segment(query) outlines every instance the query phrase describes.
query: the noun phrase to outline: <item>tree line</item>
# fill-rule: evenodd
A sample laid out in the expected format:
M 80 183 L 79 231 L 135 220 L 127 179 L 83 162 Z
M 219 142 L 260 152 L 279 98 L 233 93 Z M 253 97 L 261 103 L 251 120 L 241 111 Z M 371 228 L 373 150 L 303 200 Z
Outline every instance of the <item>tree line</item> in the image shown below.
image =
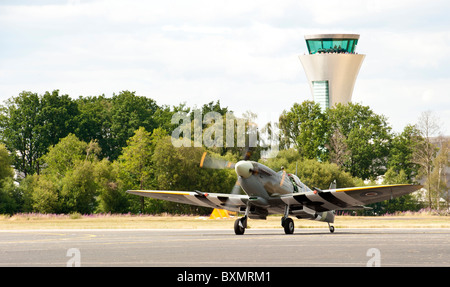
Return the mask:
M 412 195 L 402 197 L 393 201 L 380 204 L 374 204 L 378 212 L 391 212 L 399 208 L 399 202 L 404 202 L 402 209 L 415 209 L 423 207 L 438 209 L 449 207 L 449 188 L 447 184 L 446 170 L 449 165 L 449 153 L 450 143 L 449 139 L 440 135 L 440 126 L 437 120 L 430 111 L 424 112 L 419 116 L 418 123 L 406 125 L 401 133 L 394 133 L 385 116 L 376 114 L 367 106 L 355 103 L 350 103 L 346 105 L 338 104 L 333 108 L 322 111 L 319 105 L 311 101 L 306 101 L 300 104 L 296 103 L 289 110 L 282 113 L 279 120 L 279 126 L 282 135 L 280 143 L 284 149 L 293 148 L 298 154 L 299 158 L 315 160 L 325 163 L 333 163 L 353 177 L 372 182 L 382 177 L 385 184 L 395 184 L 406 183 L 423 184 L 426 190 L 426 199 L 414 199 Z
M 197 168 L 205 148 L 176 148 L 172 146 L 170 134 L 176 126 L 171 123 L 172 115 L 177 112 L 194 112 L 183 103 L 177 106 L 160 106 L 152 99 L 136 95 L 135 92 L 123 91 L 108 98 L 103 96 L 71 98 L 57 90 L 40 95 L 25 91 L 5 102 L 0 109 L 0 213 L 32 212 L 53 213 L 92 213 L 101 212 L 122 213 L 126 212 L 139 213 L 206 213 L 208 209 L 182 205 L 129 195 L 124 192 L 129 189 L 163 189 L 208 190 L 208 192 L 223 192 L 231 189 L 236 179 L 230 170 L 210 170 Z M 220 107 L 220 101 L 207 103 L 200 108 L 204 113 L 211 111 L 226 113 L 228 109 Z
M 224 116 L 232 110 L 221 106 L 219 101 L 192 108 L 183 103 L 176 106 L 161 106 L 151 99 L 125 90 L 111 97 L 101 96 L 72 98 L 55 90 L 41 95 L 25 91 L 7 100 L 0 108 L 0 213 L 32 212 L 53 213 L 164 213 L 209 213 L 210 209 L 184 205 L 125 194 L 128 189 L 192 190 L 226 193 L 230 192 L 236 180 L 235 171 L 198 168 L 202 153 L 207 151 L 217 157 L 237 162 L 245 150 L 240 148 L 173 147 L 170 135 L 177 126 L 170 121 L 176 112 L 189 113 L 193 119 L 194 110 L 201 110 L 203 114 L 214 110 Z M 314 102 L 306 101 L 282 113 L 279 123 L 280 135 L 279 145 L 281 149 L 277 157 L 270 159 L 260 159 L 261 148 L 252 153 L 252 160 L 258 160 L 277 170 L 283 165 L 292 173 L 296 171 L 301 179 L 309 185 L 326 188 L 332 180 L 336 180 L 339 187 L 363 185 L 363 180 L 375 180 L 376 176 L 384 175 L 387 183 L 412 183 L 428 171 L 430 186 L 437 193 L 446 188 L 443 181 L 433 185 L 439 152 L 449 145 L 432 146 L 432 168 L 427 168 L 418 159 L 417 149 L 423 150 L 427 140 L 416 126 L 408 125 L 400 135 L 394 133 L 384 117 L 359 104 L 340 105 L 324 112 Z M 407 203 L 396 204 L 395 208 L 420 209 L 420 203 L 414 198 L 407 198 Z M 380 212 L 389 211 L 388 202 L 378 208 Z M 448 164 L 441 155 L 440 166 Z

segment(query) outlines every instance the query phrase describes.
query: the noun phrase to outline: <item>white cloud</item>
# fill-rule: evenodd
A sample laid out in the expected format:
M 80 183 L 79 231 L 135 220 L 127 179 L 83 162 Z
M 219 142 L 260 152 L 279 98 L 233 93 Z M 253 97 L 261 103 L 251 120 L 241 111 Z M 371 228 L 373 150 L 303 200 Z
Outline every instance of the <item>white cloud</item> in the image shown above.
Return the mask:
M 34 1 L 27 5 L 17 5 L 17 0 L 0 6 L 0 35 L 4 41 L 0 55 L 0 101 L 5 100 L 23 90 L 31 90 L 42 93 L 48 90 L 58 89 L 73 96 L 104 94 L 108 96 L 126 89 L 154 98 L 160 104 L 177 104 L 185 101 L 191 106 L 219 100 L 230 109 L 241 112 L 252 108 L 259 113 L 280 113 L 295 103 L 311 98 L 305 75 L 297 56 L 307 51 L 303 35 L 312 33 L 347 32 L 362 34 L 357 51 L 367 54 L 354 90 L 354 101 L 369 105 L 378 113 L 385 114 L 396 129 L 401 130 L 406 124 L 414 122 L 422 110 L 435 109 L 446 123 L 450 122 L 449 84 L 450 44 L 449 21 L 444 7 L 449 7 L 446 1 L 400 0 L 385 2 L 373 0 L 359 1 L 213 1 L 170 1 L 69 0 L 60 5 L 37 5 Z
M 444 125 L 448 125 L 448 118 L 450 110 L 450 98 L 448 95 L 448 80 L 437 80 L 431 79 L 422 81 L 410 80 L 405 80 L 399 81 L 395 79 L 378 78 L 376 79 L 361 79 L 357 80 L 353 97 L 353 101 L 370 106 L 376 113 L 385 115 L 395 131 L 400 132 L 407 125 L 416 123 L 421 112 L 429 110 L 434 112 Z

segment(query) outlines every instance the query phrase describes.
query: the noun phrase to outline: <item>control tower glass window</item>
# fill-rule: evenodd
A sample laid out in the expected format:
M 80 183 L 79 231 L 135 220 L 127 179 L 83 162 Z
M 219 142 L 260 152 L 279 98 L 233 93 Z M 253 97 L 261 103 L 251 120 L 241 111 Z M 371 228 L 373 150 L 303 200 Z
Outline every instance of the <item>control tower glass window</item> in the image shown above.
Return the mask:
M 323 53 L 348 53 L 353 54 L 355 50 L 358 40 L 356 39 L 309 39 L 311 40 L 306 40 L 308 49 L 310 54 Z

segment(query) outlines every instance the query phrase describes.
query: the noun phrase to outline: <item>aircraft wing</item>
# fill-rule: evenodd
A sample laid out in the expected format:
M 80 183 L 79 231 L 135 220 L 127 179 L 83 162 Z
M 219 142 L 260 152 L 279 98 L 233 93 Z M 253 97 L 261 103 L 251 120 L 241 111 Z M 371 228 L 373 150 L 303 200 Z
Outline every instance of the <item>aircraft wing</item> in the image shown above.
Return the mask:
M 333 210 L 359 209 L 364 208 L 364 205 L 379 202 L 397 197 L 414 192 L 423 186 L 419 185 L 399 184 L 401 185 L 387 185 L 360 187 L 346 188 L 326 190 L 322 191 L 317 189 L 313 191 L 302 193 L 294 193 L 287 196 L 282 196 L 281 199 L 286 203 L 293 206 L 300 205 L 305 206 L 319 212 Z
M 423 186 L 417 185 L 400 184 L 402 185 L 387 185 L 333 189 L 321 191 L 317 189 L 313 191 L 283 195 L 277 199 L 273 206 L 269 208 L 269 213 L 280 213 L 284 205 L 287 204 L 292 207 L 300 207 L 304 206 L 318 212 L 338 210 L 363 209 L 365 205 L 390 199 L 414 192 Z M 246 204 L 249 199 L 248 195 L 213 193 L 205 193 L 198 191 L 171 191 L 149 190 L 128 190 L 127 193 L 158 199 L 187 204 L 206 207 L 226 209 L 232 211 L 238 211 L 242 208 L 246 208 Z
M 249 197 L 247 195 L 233 194 L 211 193 L 205 193 L 198 191 L 172 191 L 150 190 L 128 190 L 127 193 L 158 199 L 187 204 L 199 206 L 216 208 L 225 209 L 232 211 L 238 211 L 242 207 L 246 208 L 246 203 Z

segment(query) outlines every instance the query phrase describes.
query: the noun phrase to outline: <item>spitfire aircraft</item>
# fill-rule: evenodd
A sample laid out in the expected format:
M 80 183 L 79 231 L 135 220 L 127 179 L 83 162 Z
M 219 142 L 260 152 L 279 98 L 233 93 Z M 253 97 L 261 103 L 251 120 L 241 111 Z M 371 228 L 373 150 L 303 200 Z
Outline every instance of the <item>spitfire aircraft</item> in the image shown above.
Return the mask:
M 343 188 L 336 188 L 336 182 L 332 183 L 329 189 L 310 188 L 300 181 L 297 175 L 288 173 L 284 170 L 277 172 L 260 163 L 244 159 L 235 164 L 228 162 L 218 164 L 210 160 L 208 165 L 208 158 L 205 153 L 202 158 L 200 167 L 208 166 L 217 169 L 221 164 L 223 168 L 234 168 L 238 178 L 231 194 L 221 193 L 210 193 L 199 191 L 171 191 L 149 190 L 128 190 L 127 193 L 148 197 L 199 206 L 209 207 L 244 213 L 243 217 L 236 220 L 234 226 L 235 235 L 243 235 L 247 226 L 247 219 L 266 219 L 269 214 L 282 214 L 281 224 L 286 234 L 294 234 L 294 221 L 288 216 L 294 216 L 300 219 L 306 219 L 327 222 L 330 232 L 333 233 L 335 229 L 333 225 L 336 210 L 346 210 L 371 209 L 363 205 L 379 202 L 414 192 L 423 186 L 417 185 L 402 184 Z M 241 187 L 246 194 L 237 194 Z

